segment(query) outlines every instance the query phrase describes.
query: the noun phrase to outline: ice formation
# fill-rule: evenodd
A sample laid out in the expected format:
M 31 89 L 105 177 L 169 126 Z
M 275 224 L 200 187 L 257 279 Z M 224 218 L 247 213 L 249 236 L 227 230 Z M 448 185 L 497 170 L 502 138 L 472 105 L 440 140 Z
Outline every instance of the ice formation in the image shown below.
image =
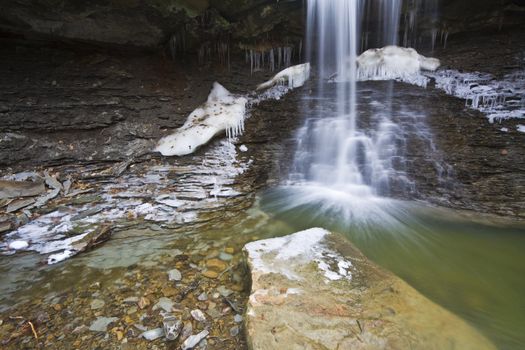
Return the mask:
M 184 125 L 173 134 L 163 138 L 159 142 L 155 150 L 165 156 L 180 156 L 190 154 L 213 138 L 216 135 L 225 130 L 229 138 L 239 136 L 243 131 L 247 98 L 233 95 L 221 85 L 215 82 L 207 101 L 202 105 L 191 113 Z
M 486 114 L 491 123 L 512 118 L 525 118 L 525 75 L 523 71 L 519 71 L 505 75 L 500 81 L 490 74 L 475 72 L 460 72 L 456 70 L 443 70 L 433 73 L 426 73 L 427 76 L 434 79 L 436 83 L 436 87 L 443 90 L 448 94 L 466 100 L 466 106 L 480 111 Z
M 287 88 L 295 88 L 303 86 L 310 76 L 310 63 L 303 63 L 305 64 L 296 65 L 288 68 L 282 71 L 277 74 L 270 80 L 258 86 L 257 90 L 267 89 L 276 85 L 284 85 L 289 87 Z
M 248 253 L 253 269 L 261 273 L 276 273 L 281 274 L 292 280 L 300 280 L 301 278 L 294 268 L 303 264 L 307 264 L 312 261 L 316 263 L 319 270 L 321 270 L 327 281 L 333 281 L 345 278 L 351 281 L 352 275 L 350 270 L 352 267 L 352 263 L 334 251 L 330 249 L 323 244 L 323 240 L 332 233 L 324 229 L 320 228 L 313 228 L 299 232 L 283 237 L 263 240 L 252 242 L 247 244 L 244 249 Z M 265 255 L 273 255 L 271 259 L 265 259 Z M 332 264 L 337 261 L 337 270 Z
M 370 49 L 361 54 L 357 59 L 357 79 L 361 81 L 372 80 L 395 80 L 406 81 L 418 85 L 426 85 L 427 79 L 419 74 L 421 70 L 435 71 L 440 65 L 440 61 L 435 58 L 428 58 L 417 53 L 417 51 L 411 48 L 406 48 L 395 46 L 388 46 L 378 49 Z
M 251 71 L 252 73 L 263 70 L 267 67 L 272 72 L 283 67 L 287 67 L 291 66 L 292 59 L 293 53 L 293 47 L 287 46 L 283 47 L 271 48 L 267 50 L 262 50 L 246 49 L 245 54 L 247 63 L 250 63 Z

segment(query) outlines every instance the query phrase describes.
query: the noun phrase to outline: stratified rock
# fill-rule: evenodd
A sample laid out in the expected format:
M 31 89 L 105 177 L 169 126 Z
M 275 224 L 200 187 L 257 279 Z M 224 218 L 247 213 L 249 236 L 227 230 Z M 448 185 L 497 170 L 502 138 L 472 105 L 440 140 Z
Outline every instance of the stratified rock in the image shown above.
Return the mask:
M 27 197 L 36 196 L 45 192 L 45 187 L 43 182 L 19 181 L 10 181 L 0 180 L 0 199 L 12 198 L 21 197 Z
M 311 229 L 288 236 L 249 243 L 244 247 L 252 277 L 252 288 L 246 316 L 248 343 L 250 349 L 422 349 L 495 349 L 488 340 L 456 316 L 424 297 L 400 279 L 370 262 L 360 252 L 341 236 L 321 229 Z

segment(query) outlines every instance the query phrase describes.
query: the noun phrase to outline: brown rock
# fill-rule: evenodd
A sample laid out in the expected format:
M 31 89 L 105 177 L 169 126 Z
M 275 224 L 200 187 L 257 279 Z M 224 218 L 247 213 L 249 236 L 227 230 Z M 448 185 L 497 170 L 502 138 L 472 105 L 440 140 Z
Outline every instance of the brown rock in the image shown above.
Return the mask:
M 206 261 L 206 266 L 210 268 L 214 268 L 220 270 L 220 271 L 224 271 L 227 267 L 229 265 L 223 261 L 215 258 Z
M 143 309 L 150 305 L 150 303 L 149 299 L 145 297 L 141 297 L 138 303 L 139 308 L 142 309 Z
M 166 297 L 170 297 L 176 295 L 178 293 L 177 289 L 169 286 L 162 288 L 162 294 Z
M 464 321 L 426 298 L 399 278 L 373 264 L 344 238 L 321 229 L 312 229 L 284 237 L 246 244 L 245 249 L 252 277 L 252 289 L 246 314 L 246 327 L 249 349 L 267 350 L 274 349 L 307 350 L 322 349 L 462 349 L 466 350 L 495 349 L 493 344 Z
M 203 275 L 208 278 L 214 279 L 218 277 L 219 275 L 219 273 L 212 270 L 207 270 L 203 272 Z

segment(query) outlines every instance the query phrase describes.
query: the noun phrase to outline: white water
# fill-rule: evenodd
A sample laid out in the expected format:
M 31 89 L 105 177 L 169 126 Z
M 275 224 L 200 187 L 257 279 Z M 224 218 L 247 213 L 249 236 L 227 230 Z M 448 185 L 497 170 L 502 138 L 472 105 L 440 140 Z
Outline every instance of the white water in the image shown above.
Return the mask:
M 298 143 L 292 172 L 289 178 L 290 189 L 289 204 L 295 207 L 311 205 L 327 215 L 337 214 L 347 221 L 363 223 L 392 221 L 389 212 L 392 206 L 387 197 L 390 193 L 391 181 L 413 190 L 413 182 L 407 177 L 402 168 L 405 161 L 403 145 L 403 127 L 393 122 L 393 112 L 390 104 L 393 94 L 393 83 L 388 86 L 382 106 L 382 113 L 377 113 L 366 123 L 360 122 L 357 108 L 356 83 L 358 75 L 356 64 L 357 54 L 362 44 L 360 26 L 363 16 L 374 8 L 380 28 L 373 29 L 379 45 L 399 43 L 400 19 L 403 1 L 392 1 L 378 0 L 371 6 L 372 0 L 308 0 L 307 21 L 307 57 L 317 71 L 318 82 L 317 95 L 313 99 L 326 106 L 334 103 L 332 94 L 325 91 L 333 88 L 325 85 L 328 78 L 333 77 L 334 72 L 347 79 L 337 79 L 335 105 L 331 108 L 311 111 L 309 101 L 305 101 L 304 111 L 309 117 L 297 135 Z
M 362 198 L 372 197 L 387 190 L 391 156 L 395 153 L 392 140 L 396 127 L 387 116 L 379 122 L 376 130 L 366 132 L 357 128 L 356 93 L 356 83 L 357 69 L 354 63 L 357 57 L 359 30 L 358 26 L 363 4 L 361 0 L 309 0 L 308 5 L 308 25 L 307 34 L 309 59 L 317 63 L 319 82 L 319 98 L 323 98 L 323 85 L 326 78 L 335 71 L 340 76 L 351 78 L 337 84 L 337 115 L 333 117 L 321 116 L 307 120 L 304 128 L 300 131 L 298 148 L 295 161 L 295 171 L 292 177 L 292 181 L 299 180 L 303 185 L 314 186 L 315 190 L 331 189 L 325 193 L 341 192 Z M 394 27 L 396 12 L 400 11 L 398 2 L 386 6 L 392 14 L 387 16 Z M 393 28 L 385 29 L 385 33 L 391 31 L 398 32 Z M 317 58 L 313 57 L 313 52 L 317 52 Z

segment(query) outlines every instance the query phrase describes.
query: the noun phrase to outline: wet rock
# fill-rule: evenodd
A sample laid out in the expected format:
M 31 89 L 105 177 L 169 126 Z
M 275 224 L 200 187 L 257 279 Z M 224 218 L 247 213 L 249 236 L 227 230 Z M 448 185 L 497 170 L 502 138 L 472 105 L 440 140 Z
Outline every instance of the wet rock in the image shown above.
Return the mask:
M 200 322 L 206 322 L 206 318 L 204 314 L 201 310 L 197 309 L 190 311 L 191 316 L 197 321 Z
M 117 317 L 98 317 L 91 325 L 89 328 L 90 331 L 97 332 L 103 332 L 107 331 L 107 327 L 113 322 L 119 321 Z
M 240 329 L 239 330 L 239 326 L 235 326 L 231 328 L 230 329 L 230 334 L 232 337 L 236 337 L 239 333 Z
M 174 296 L 178 294 L 178 290 L 177 289 L 170 286 L 165 286 L 167 287 L 163 287 L 161 291 L 164 297 L 169 297 L 167 298 Z
M 93 310 L 100 309 L 104 307 L 105 306 L 105 302 L 104 301 L 99 299 L 96 299 L 91 302 L 90 307 Z
M 219 255 L 219 259 L 225 261 L 231 261 L 233 258 L 234 257 L 230 254 L 223 252 L 222 251 Z
M 185 339 L 192 335 L 193 330 L 193 326 L 191 322 L 189 321 L 184 323 L 184 326 L 181 332 L 181 335 L 180 335 L 182 339 Z
M 215 279 L 219 276 L 219 273 L 212 270 L 207 270 L 202 273 L 203 275 L 204 276 L 208 278 Z
M 149 299 L 145 297 L 141 297 L 138 303 L 139 308 L 142 309 L 143 309 L 150 305 L 150 303 Z
M 181 332 L 183 328 L 183 323 L 178 319 L 174 316 L 166 316 L 163 321 L 163 326 L 164 334 L 167 340 L 172 341 L 177 339 Z
M 204 330 L 196 335 L 193 335 L 187 338 L 184 342 L 181 347 L 182 350 L 190 350 L 194 348 L 196 346 L 205 338 L 209 335 L 209 331 L 208 330 Z
M 233 293 L 233 291 L 228 289 L 224 286 L 223 287 L 222 285 L 218 287 L 217 290 L 220 294 L 221 296 L 226 297 L 227 297 Z
M 284 237 L 249 243 L 244 247 L 252 277 L 252 288 L 246 315 L 246 323 L 249 349 L 317 349 L 321 347 L 331 349 L 415 348 L 424 349 L 495 349 L 492 343 L 461 319 L 425 298 L 402 280 L 378 267 L 368 260 L 342 236 L 330 233 L 322 229 L 312 229 Z
M 182 280 L 182 276 L 181 272 L 177 269 L 173 269 L 173 270 L 168 271 L 168 277 L 169 281 L 180 281 Z
M 83 325 L 76 327 L 72 332 L 73 334 L 77 334 L 84 333 L 90 330 L 90 328 L 85 325 Z
M 133 304 L 138 303 L 140 299 L 137 297 L 128 297 L 123 300 L 124 303 Z
M 147 340 L 151 341 L 155 340 L 164 336 L 164 330 L 161 328 L 157 328 L 155 329 L 149 330 L 141 334 L 141 337 L 145 338 Z
M 173 301 L 165 297 L 163 297 L 159 299 L 158 303 L 157 303 L 153 306 L 153 310 L 161 309 L 168 313 L 173 311 L 173 307 L 174 303 Z
M 211 259 L 206 261 L 206 266 L 210 268 L 214 268 L 219 270 L 222 271 L 226 269 L 228 265 L 225 262 L 218 259 Z

